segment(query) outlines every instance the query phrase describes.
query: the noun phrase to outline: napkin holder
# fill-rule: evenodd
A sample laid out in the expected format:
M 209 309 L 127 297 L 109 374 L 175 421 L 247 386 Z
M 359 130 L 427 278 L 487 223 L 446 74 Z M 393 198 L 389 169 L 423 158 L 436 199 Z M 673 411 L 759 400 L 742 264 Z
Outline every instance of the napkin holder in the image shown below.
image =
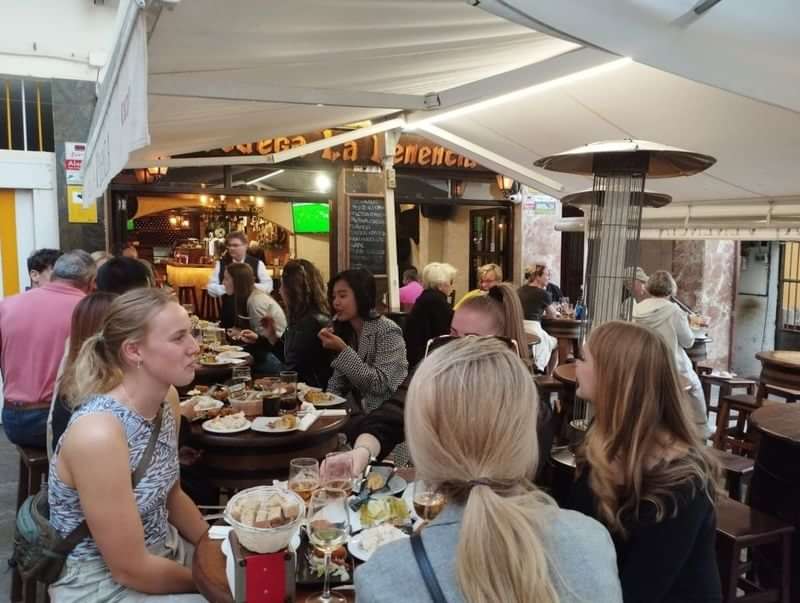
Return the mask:
M 232 529 L 228 537 L 234 561 L 234 578 L 233 593 L 235 603 L 293 603 L 295 599 L 296 571 L 296 554 L 288 549 L 266 554 L 253 553 L 241 546 L 235 533 Z

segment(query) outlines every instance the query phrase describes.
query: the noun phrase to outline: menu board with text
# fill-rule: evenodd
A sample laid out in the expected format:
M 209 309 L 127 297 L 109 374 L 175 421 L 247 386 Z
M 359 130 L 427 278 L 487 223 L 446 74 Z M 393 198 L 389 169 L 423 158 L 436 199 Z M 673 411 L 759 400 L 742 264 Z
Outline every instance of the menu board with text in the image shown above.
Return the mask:
M 386 218 L 384 201 L 383 197 L 377 196 L 349 196 L 349 268 L 364 268 L 376 275 L 386 275 Z

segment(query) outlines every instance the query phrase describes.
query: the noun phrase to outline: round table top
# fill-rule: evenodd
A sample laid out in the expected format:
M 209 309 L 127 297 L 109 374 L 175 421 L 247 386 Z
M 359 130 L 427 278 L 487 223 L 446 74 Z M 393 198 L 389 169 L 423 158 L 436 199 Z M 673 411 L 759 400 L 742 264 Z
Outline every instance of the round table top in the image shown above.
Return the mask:
M 574 386 L 576 385 L 576 363 L 568 363 L 566 364 L 561 364 L 556 367 L 553 372 L 553 377 L 564 384 Z
M 800 368 L 800 351 L 795 351 L 779 350 L 777 351 L 764 351 L 756 353 L 756 358 L 765 363 L 779 365 L 788 368 L 795 369 Z
M 230 434 L 216 434 L 205 431 L 202 427 L 202 421 L 198 421 L 192 424 L 191 429 L 193 443 L 203 447 L 245 448 L 268 449 L 281 449 L 294 448 L 310 439 L 316 438 L 340 431 L 349 420 L 349 416 L 338 416 L 328 417 L 322 416 L 317 419 L 307 431 L 296 431 L 280 434 L 270 434 L 248 430 L 243 432 Z
M 572 318 L 564 317 L 552 318 L 542 317 L 541 321 L 540 321 L 542 325 L 561 325 L 578 326 L 584 322 L 584 321 Z
M 768 435 L 800 446 L 800 406 L 796 403 L 776 403 L 763 406 L 752 413 L 750 420 L 754 428 Z

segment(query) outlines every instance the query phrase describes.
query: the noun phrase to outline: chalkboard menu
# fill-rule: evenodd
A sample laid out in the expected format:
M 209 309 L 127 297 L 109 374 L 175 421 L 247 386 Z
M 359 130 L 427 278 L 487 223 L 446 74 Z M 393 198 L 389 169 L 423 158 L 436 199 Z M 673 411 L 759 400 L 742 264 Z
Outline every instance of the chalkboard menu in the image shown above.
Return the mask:
M 382 197 L 356 196 L 349 196 L 349 268 L 364 268 L 376 275 L 386 275 L 386 220 L 384 200 Z

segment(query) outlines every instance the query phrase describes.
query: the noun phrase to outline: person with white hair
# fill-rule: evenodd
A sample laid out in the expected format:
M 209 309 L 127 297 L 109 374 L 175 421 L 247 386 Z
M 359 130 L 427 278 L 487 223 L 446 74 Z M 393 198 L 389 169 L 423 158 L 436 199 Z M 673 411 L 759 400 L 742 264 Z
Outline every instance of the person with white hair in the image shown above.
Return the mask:
M 17 445 L 45 448 L 47 418 L 58 369 L 62 358 L 65 342 L 69 335 L 73 309 L 92 288 L 96 269 L 94 261 L 86 251 L 77 250 L 61 255 L 54 264 L 50 282 L 24 293 L 0 300 L 0 369 L 4 379 L 3 392 L 4 402 L 2 414 L 3 427 L 10 441 Z
M 424 290 L 417 299 L 407 319 L 404 331 L 409 367 L 415 366 L 424 356 L 427 343 L 432 338 L 449 333 L 453 310 L 448 298 L 452 291 L 453 280 L 458 272 L 451 264 L 434 262 L 429 264 L 423 269 L 422 278 Z

